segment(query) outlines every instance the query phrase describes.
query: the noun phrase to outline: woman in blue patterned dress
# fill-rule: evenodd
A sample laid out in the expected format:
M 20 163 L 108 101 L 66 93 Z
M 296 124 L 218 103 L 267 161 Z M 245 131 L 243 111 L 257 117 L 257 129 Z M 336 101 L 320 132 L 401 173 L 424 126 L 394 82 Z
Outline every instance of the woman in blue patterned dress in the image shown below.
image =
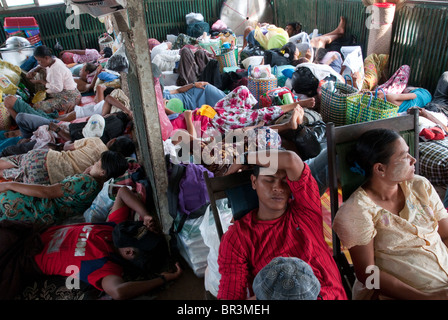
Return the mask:
M 6 182 L 0 183 L 0 220 L 7 219 L 30 221 L 41 224 L 60 224 L 64 219 L 78 215 L 82 215 L 91 204 L 101 189 L 104 182 L 111 178 L 115 178 L 123 174 L 128 169 L 128 164 L 124 156 L 114 151 L 106 151 L 101 154 L 101 159 L 92 166 L 86 169 L 84 173 L 71 176 L 58 183 L 50 185 L 44 185 L 30 184 L 15 182 Z

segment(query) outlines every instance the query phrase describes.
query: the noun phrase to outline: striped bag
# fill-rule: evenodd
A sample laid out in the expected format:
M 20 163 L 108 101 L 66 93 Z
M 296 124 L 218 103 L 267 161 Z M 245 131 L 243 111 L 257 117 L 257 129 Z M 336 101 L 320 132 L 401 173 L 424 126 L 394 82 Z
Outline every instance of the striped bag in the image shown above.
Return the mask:
M 432 141 L 420 142 L 419 147 L 419 164 L 420 174 L 427 178 L 432 184 L 437 185 L 448 185 L 448 139 L 444 138 L 446 139 L 436 141 Z
M 221 50 L 221 54 L 215 56 L 217 61 L 218 61 L 219 65 L 220 72 L 223 73 L 223 69 L 226 67 L 232 67 L 237 66 L 237 58 L 236 58 L 234 50 L 231 50 L 226 52 L 222 51 Z M 213 50 L 212 46 L 210 48 Z
M 358 93 L 358 89 L 348 84 L 346 79 L 346 83 L 339 82 L 335 81 L 333 86 L 329 81 L 322 85 L 321 90 L 322 95 L 321 98 L 321 107 L 320 111 L 322 118 L 324 122 L 333 122 L 336 126 L 340 126 L 345 125 L 346 120 L 347 98 L 355 95 Z M 353 81 L 351 78 L 351 84 Z
M 263 95 L 267 94 L 267 92 L 277 88 L 278 86 L 278 82 L 277 77 L 267 78 L 255 78 L 251 76 L 251 66 L 249 66 L 248 71 L 248 87 L 252 95 L 257 99 L 258 103 L 253 108 L 258 108 L 262 107 L 261 99 Z M 273 75 L 277 74 L 276 70 L 277 66 L 274 66 Z
M 399 106 L 391 103 L 386 100 L 386 94 L 384 94 L 384 100 L 377 97 L 378 93 L 378 89 L 376 89 L 375 96 L 370 92 L 366 92 L 362 94 L 358 94 L 351 96 L 347 97 L 346 125 L 357 123 L 366 122 L 376 120 L 389 118 L 397 116 L 398 112 Z

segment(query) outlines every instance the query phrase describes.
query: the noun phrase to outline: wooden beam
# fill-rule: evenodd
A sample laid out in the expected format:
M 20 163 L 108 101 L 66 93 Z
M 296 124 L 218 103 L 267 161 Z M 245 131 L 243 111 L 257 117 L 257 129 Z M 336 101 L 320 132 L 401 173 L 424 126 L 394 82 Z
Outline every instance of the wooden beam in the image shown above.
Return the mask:
M 129 64 L 129 71 L 127 75 L 127 82 L 130 100 L 134 117 L 135 129 L 139 151 L 141 155 L 141 162 L 150 181 L 158 217 L 165 234 L 168 234 L 173 220 L 169 213 L 168 199 L 167 195 L 168 181 L 157 103 L 147 37 L 143 4 L 142 0 L 127 0 L 127 15 L 122 12 L 114 13 L 114 24 L 122 34 Z

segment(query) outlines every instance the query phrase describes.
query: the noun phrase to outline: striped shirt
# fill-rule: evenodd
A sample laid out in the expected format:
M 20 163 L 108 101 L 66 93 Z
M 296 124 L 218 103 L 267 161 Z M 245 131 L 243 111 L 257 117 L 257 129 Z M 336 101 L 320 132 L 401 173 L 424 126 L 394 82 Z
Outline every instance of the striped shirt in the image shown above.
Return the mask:
M 279 256 L 288 257 L 297 257 L 308 263 L 312 268 L 321 285 L 320 295 L 326 300 L 347 299 L 337 266 L 325 241 L 323 233 L 323 222 L 320 198 L 317 184 L 311 174 L 310 168 L 306 164 L 302 174 L 298 181 L 287 180 L 292 192 L 292 197 L 284 214 L 277 219 L 266 221 L 257 220 L 257 209 L 250 212 L 242 218 L 234 223 L 223 236 L 219 250 L 218 263 L 221 277 L 217 299 L 234 299 L 241 300 L 253 295 L 252 282 L 257 273 L 274 258 Z

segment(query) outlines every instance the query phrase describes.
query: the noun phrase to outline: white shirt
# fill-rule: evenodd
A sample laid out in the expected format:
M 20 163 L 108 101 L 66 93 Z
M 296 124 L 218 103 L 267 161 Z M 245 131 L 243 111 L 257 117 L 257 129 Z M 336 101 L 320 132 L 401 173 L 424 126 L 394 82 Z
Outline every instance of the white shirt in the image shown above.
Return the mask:
M 66 66 L 60 59 L 54 57 L 55 62 L 50 66 L 45 69 L 47 74 L 46 78 L 47 84 L 46 82 L 47 93 L 51 94 L 54 93 L 59 93 L 66 90 L 73 90 L 77 89 L 77 85 L 70 70 Z
M 105 100 L 103 100 L 97 103 L 98 104 L 81 106 L 76 105 L 74 109 L 76 116 L 77 119 L 82 118 L 89 117 L 95 114 L 97 114 L 101 115 L 102 113 L 102 109 L 105 102 Z

